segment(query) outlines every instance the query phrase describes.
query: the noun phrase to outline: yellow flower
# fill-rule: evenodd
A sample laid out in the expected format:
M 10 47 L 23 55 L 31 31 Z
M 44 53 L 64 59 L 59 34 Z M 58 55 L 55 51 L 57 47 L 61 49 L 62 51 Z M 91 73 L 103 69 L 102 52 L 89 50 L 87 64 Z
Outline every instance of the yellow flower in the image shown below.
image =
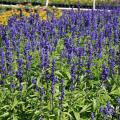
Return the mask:
M 14 9 L 5 12 L 1 14 L 0 15 L 0 24 L 7 25 L 7 24 L 9 17 L 13 16 L 14 15 L 18 15 L 19 17 L 20 11 L 15 8 L 12 8 Z M 47 20 L 47 10 L 45 9 L 41 9 L 40 7 L 37 11 L 37 12 L 39 15 L 41 19 L 46 20 Z M 55 18 L 57 18 L 58 19 L 62 14 L 61 10 L 56 9 L 55 8 L 53 12 L 53 9 L 51 8 L 49 8 L 48 11 L 52 13 L 52 15 L 54 11 L 54 14 Z M 20 6 L 22 10 L 22 14 L 27 17 L 31 16 L 30 15 L 30 12 L 26 12 L 25 9 L 23 9 L 21 5 L 18 6 Z M 35 13 L 34 9 L 29 10 L 34 14 L 35 14 Z

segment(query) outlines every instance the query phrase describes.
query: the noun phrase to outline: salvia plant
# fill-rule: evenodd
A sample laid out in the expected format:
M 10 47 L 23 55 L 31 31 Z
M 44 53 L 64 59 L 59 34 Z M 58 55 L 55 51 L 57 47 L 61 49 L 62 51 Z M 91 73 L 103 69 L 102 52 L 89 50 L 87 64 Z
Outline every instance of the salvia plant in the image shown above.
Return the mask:
M 15 16 L 10 17 L 6 26 L 0 26 L 0 120 L 120 120 L 120 9 L 118 8 L 110 11 L 106 10 L 84 11 L 77 10 L 63 11 L 62 15 L 59 19 L 55 19 L 53 15 L 51 19 L 43 20 L 40 18 L 38 14 L 31 14 L 29 18 L 24 16 L 19 18 Z

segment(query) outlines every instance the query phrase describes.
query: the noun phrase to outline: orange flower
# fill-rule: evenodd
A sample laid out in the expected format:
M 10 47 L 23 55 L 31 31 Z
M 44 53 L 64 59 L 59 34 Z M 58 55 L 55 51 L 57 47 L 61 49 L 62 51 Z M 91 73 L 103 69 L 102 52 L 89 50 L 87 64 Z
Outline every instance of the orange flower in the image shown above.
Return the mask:
M 19 8 L 23 8 L 23 5 L 22 4 L 18 4 Z

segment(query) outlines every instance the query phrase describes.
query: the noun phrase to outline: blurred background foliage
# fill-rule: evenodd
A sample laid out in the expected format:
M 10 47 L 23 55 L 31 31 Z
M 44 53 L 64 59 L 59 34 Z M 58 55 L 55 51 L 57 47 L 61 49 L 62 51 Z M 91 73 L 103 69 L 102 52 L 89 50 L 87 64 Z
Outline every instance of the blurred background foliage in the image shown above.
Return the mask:
M 73 4 L 73 5 L 78 3 L 79 1 L 81 5 L 92 5 L 93 1 L 94 0 L 49 0 L 49 4 L 58 4 L 69 5 Z M 3 3 L 1 2 L 6 3 L 24 3 L 29 2 L 38 4 L 43 5 L 45 5 L 46 1 L 47 0 L 0 0 L 0 3 Z M 98 5 L 101 4 L 101 5 L 105 4 L 109 4 L 113 5 L 113 4 L 117 5 L 120 4 L 120 0 L 96 0 L 96 4 Z

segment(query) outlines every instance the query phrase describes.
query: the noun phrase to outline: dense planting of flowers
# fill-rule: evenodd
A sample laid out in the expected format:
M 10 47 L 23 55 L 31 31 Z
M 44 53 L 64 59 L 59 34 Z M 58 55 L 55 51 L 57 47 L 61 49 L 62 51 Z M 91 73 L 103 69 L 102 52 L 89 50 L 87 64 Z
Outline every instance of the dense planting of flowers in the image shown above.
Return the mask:
M 14 10 L 9 10 L 1 13 L 0 16 L 0 24 L 3 25 L 7 25 L 7 24 L 9 17 L 14 16 L 12 15 L 20 16 L 20 11 L 16 9 L 12 9 Z M 22 12 L 24 16 L 29 16 L 29 13 L 24 10 Z
M 23 16 L 29 17 L 30 15 L 31 10 L 33 15 L 34 14 L 37 12 L 42 20 L 46 20 L 47 18 L 47 16 L 53 15 L 53 11 L 54 12 L 54 16 L 56 19 L 60 17 L 62 14 L 61 10 L 55 9 L 54 11 L 53 8 L 49 8 L 45 10 L 41 8 L 36 8 L 38 9 L 33 8 L 31 9 L 25 6 L 26 7 L 22 7 L 20 12 L 20 10 L 19 9 L 21 8 L 16 9 L 17 8 L 10 8 L 12 9 L 1 13 L 0 16 L 0 25 L 7 25 L 8 23 L 8 21 L 9 17 L 14 16 L 18 17 Z M 27 11 L 24 9 L 28 8 L 28 11 Z
M 30 14 L 30 17 L 24 17 L 18 18 L 15 16 L 9 18 L 8 25 L 4 26 L 0 25 L 0 119 L 3 120 L 72 120 L 120 120 L 120 11 L 119 9 L 108 11 L 105 10 L 101 11 L 80 11 L 78 8 L 78 11 L 63 11 L 63 15 L 58 19 L 52 18 L 48 20 L 41 20 L 38 14 Z

